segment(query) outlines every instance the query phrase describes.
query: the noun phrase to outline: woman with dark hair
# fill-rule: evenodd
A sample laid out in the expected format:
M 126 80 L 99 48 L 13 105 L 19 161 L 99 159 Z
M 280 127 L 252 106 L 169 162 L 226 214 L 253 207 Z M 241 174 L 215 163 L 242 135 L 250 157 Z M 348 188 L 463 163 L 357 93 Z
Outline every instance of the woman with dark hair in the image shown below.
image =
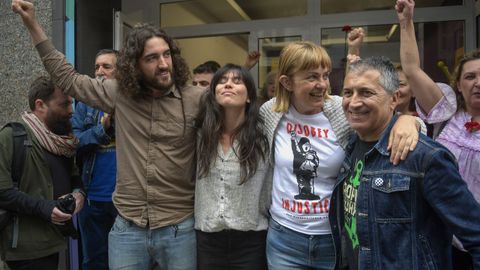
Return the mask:
M 198 165 L 195 198 L 195 227 L 197 231 L 197 259 L 198 269 L 267 269 L 265 252 L 266 232 L 268 225 L 268 212 L 271 184 L 267 180 L 268 144 L 266 136 L 262 132 L 262 122 L 259 118 L 256 90 L 253 79 L 247 70 L 237 65 L 228 64 L 216 72 L 209 90 L 205 95 L 202 105 L 198 144 Z

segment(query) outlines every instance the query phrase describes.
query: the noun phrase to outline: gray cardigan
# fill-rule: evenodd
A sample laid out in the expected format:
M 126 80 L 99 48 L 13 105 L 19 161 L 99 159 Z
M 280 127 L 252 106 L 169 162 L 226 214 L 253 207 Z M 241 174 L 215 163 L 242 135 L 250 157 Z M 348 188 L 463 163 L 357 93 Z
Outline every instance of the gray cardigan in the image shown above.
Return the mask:
M 337 137 L 340 146 L 345 149 L 348 143 L 350 137 L 354 131 L 350 128 L 343 111 L 342 106 L 342 97 L 336 96 L 331 96 L 325 100 L 323 111 L 332 126 L 333 131 Z M 273 112 L 272 108 L 275 101 L 275 97 L 265 103 L 260 109 L 260 114 L 264 121 L 265 128 L 264 132 L 268 139 L 270 148 L 272 166 L 273 166 L 274 154 L 274 139 L 277 127 L 284 113 Z

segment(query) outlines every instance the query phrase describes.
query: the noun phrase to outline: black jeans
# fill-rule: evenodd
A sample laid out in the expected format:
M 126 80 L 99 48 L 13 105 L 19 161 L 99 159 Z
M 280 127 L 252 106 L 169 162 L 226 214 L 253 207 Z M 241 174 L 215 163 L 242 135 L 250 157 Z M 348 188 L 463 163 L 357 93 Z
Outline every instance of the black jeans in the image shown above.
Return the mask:
M 197 246 L 197 262 L 198 270 L 222 270 L 226 269 L 233 270 L 267 270 L 266 255 L 266 239 L 267 231 L 246 231 L 226 230 L 219 232 L 209 233 L 203 232 L 196 230 Z
M 10 261 L 6 261 L 6 263 L 11 270 L 40 270 L 38 269 L 45 270 L 57 270 L 58 268 L 59 259 L 59 255 L 60 254 L 56 253 L 51 255 L 39 258 L 27 260 Z

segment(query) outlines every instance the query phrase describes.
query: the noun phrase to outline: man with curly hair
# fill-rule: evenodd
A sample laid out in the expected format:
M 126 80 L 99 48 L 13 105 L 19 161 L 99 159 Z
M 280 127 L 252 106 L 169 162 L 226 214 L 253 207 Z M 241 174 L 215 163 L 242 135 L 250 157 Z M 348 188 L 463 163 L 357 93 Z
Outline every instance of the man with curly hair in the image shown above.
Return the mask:
M 79 74 L 66 61 L 64 55 L 57 51 L 47 37 L 35 17 L 33 3 L 21 0 L 12 0 L 12 9 L 19 14 L 30 34 L 47 71 L 53 77 L 54 81 L 64 92 L 89 105 L 114 116 L 117 151 L 117 180 L 113 200 L 119 214 L 109 235 L 109 269 L 150 269 L 155 260 L 162 269 L 195 269 L 196 264 L 195 233 L 193 229 L 194 184 L 195 164 L 194 160 L 196 135 L 194 124 L 197 114 L 202 91 L 195 87 L 186 85 L 189 77 L 189 70 L 174 41 L 163 31 L 147 25 L 136 27 L 128 34 L 117 62 L 116 80 L 102 80 Z

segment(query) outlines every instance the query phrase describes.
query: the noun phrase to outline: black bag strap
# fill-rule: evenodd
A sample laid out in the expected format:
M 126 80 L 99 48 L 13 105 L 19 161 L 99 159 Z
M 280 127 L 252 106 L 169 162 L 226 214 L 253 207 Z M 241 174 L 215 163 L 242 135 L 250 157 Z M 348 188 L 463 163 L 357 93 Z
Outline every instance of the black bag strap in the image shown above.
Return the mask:
M 27 137 L 27 133 L 23 124 L 18 122 L 10 122 L 5 125 L 1 128 L 10 127 L 12 128 L 13 142 L 13 151 L 11 173 L 12 179 L 14 187 L 18 188 L 20 185 L 20 180 L 23 174 L 24 167 L 25 161 L 27 155 L 27 151 L 29 150 L 31 145 L 31 141 L 29 141 Z

